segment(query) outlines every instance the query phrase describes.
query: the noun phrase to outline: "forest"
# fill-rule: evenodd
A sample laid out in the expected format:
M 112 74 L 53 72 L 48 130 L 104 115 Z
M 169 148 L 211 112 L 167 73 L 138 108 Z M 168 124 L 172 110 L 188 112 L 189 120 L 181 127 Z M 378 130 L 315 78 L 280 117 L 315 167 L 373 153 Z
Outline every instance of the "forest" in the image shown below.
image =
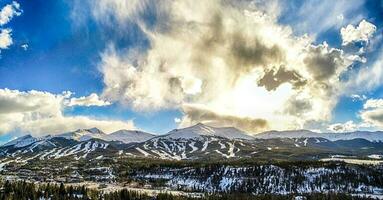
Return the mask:
M 131 191 L 124 189 L 114 192 L 108 193 L 104 193 L 94 189 L 90 189 L 83 187 L 65 186 L 63 183 L 59 184 L 36 184 L 24 181 L 17 181 L 13 182 L 7 181 L 2 181 L 0 184 L 0 200 L 43 200 L 47 199 L 56 200 L 132 200 L 203 200 L 262 200 L 277 200 L 294 199 L 317 200 L 334 200 L 338 199 L 347 200 L 368 200 L 374 198 L 360 197 L 339 193 L 316 193 L 300 195 L 288 194 L 290 195 L 278 195 L 270 194 L 256 195 L 241 193 L 218 193 L 204 194 L 203 197 L 195 198 L 197 197 L 177 196 L 167 193 L 161 193 L 153 196 L 135 191 Z

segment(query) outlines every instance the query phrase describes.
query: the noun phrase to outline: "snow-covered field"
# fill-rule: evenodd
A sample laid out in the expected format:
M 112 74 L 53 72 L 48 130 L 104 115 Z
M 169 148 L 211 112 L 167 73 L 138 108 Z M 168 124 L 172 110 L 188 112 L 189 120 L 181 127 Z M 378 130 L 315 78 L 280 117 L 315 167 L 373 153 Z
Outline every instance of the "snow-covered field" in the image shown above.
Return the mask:
M 383 163 L 383 160 L 369 160 L 357 159 L 345 158 L 333 157 L 331 158 L 324 158 L 319 160 L 324 161 L 339 161 L 348 163 L 353 164 L 361 164 L 374 165 L 378 165 Z
M 145 193 L 151 196 L 154 196 L 161 193 L 167 193 L 178 196 L 197 197 L 202 197 L 204 193 L 191 192 L 187 192 L 172 190 L 168 188 L 157 189 L 143 188 L 131 187 L 116 183 L 102 183 L 86 181 L 87 182 L 66 184 L 66 185 L 71 186 L 69 185 L 76 186 L 84 186 L 91 189 L 97 189 L 107 193 L 118 191 L 124 189 L 125 189 L 142 193 Z

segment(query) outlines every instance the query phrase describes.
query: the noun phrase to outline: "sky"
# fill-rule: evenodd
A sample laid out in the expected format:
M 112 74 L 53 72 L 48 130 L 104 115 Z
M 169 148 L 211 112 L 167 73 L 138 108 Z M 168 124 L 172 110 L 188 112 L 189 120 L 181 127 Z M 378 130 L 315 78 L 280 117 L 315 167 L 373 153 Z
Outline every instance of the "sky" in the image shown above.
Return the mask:
M 0 5 L 0 143 L 27 133 L 38 136 L 65 132 L 83 128 L 97 127 L 108 133 L 122 129 L 137 129 L 159 134 L 163 134 L 175 128 L 189 126 L 199 122 L 214 126 L 233 126 L 252 134 L 268 130 L 282 130 L 305 129 L 323 132 L 346 132 L 358 130 L 376 131 L 383 129 L 383 53 L 382 48 L 383 0 L 345 0 L 333 1 L 241 0 L 237 1 L 223 0 L 200 1 L 190 0 L 173 1 L 169 0 L 59 0 L 55 1 L 1 0 Z

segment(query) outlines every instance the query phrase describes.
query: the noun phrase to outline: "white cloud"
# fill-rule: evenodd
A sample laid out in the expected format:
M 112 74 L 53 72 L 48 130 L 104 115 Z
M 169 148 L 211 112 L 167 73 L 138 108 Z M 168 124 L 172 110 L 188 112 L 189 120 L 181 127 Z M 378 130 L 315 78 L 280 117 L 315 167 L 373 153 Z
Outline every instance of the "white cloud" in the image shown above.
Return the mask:
M 368 98 L 364 95 L 362 95 L 354 94 L 350 96 L 352 99 L 352 101 L 363 101 L 367 99 Z
M 24 51 L 27 51 L 29 46 L 28 44 L 23 44 L 19 47 L 23 48 Z
M 362 109 L 359 114 L 365 127 L 382 128 L 383 128 L 383 99 L 368 99 L 365 103 L 363 107 L 363 111 Z
M 368 91 L 377 87 L 381 86 L 383 82 L 383 51 L 381 50 L 377 50 L 381 52 L 377 55 L 377 56 L 376 60 L 369 66 L 363 66 L 360 70 L 355 73 L 351 74 L 349 80 L 345 85 L 345 90 L 344 88 L 345 93 L 363 92 Z
M 369 99 L 369 101 L 368 99 L 364 105 L 364 109 L 375 108 L 383 108 L 383 99 Z
M 0 29 L 0 49 L 7 49 L 11 44 L 12 46 L 13 42 L 11 35 L 11 29 Z
M 174 118 L 174 122 L 176 123 L 180 123 L 181 121 L 181 119 L 179 118 Z
M 357 42 L 361 41 L 368 42 L 369 40 L 376 31 L 376 26 L 373 24 L 364 20 L 362 20 L 356 28 L 354 25 L 350 24 L 345 27 L 341 28 L 340 32 L 342 37 L 342 45 L 346 45 L 353 42 Z
M 348 121 L 344 123 L 339 123 L 331 124 L 328 128 L 329 131 L 336 132 L 336 133 L 349 132 L 356 131 L 358 129 L 358 125 L 356 124 L 352 121 Z
M 66 102 L 66 106 L 88 106 L 86 107 L 93 106 L 106 106 L 111 105 L 111 103 L 107 101 L 105 101 L 99 98 L 99 96 L 95 93 L 93 93 L 88 96 L 84 96 L 77 98 L 72 98 Z
M 9 4 L 3 7 L 0 11 L 0 26 L 7 25 L 5 24 L 9 23 L 14 16 L 18 16 L 21 15 L 22 11 L 20 8 L 20 4 L 14 1 L 13 0 L 12 4 Z M 1 28 L 0 31 L 0 50 L 2 49 L 6 49 L 13 44 L 13 41 L 11 35 L 12 29 L 6 28 Z
M 275 129 L 285 129 L 304 128 L 306 123 L 326 121 L 331 120 L 331 113 L 338 100 L 342 87 L 339 77 L 353 61 L 346 58 L 342 50 L 331 47 L 326 43 L 315 45 L 312 37 L 305 35 L 301 37 L 294 36 L 291 27 L 278 24 L 277 18 L 256 5 L 246 6 L 247 2 L 242 1 L 230 3 L 212 0 L 207 3 L 201 3 L 191 1 L 164 1 L 165 6 L 155 7 L 156 13 L 162 17 L 155 26 L 148 28 L 137 13 L 132 17 L 123 13 L 125 9 L 108 10 L 107 13 L 98 11 L 98 19 L 118 18 L 117 23 L 136 20 L 150 41 L 150 48 L 143 52 L 131 50 L 126 52 L 118 51 L 112 47 L 103 53 L 100 68 L 104 76 L 105 89 L 103 95 L 111 101 L 119 101 L 141 111 L 150 111 L 171 108 L 178 108 L 184 111 L 183 125 L 200 120 L 211 120 L 218 124 L 250 124 L 251 120 L 265 120 L 268 128 Z M 247 126 L 254 127 L 253 131 L 260 131 L 259 126 Z M 202 104 L 204 108 L 203 112 L 210 115 L 200 114 Z
M 47 92 L 37 91 L 33 90 L 24 92 L 16 90 L 0 89 L 0 133 L 2 134 L 15 131 L 18 132 L 28 132 L 34 134 L 52 134 L 70 131 L 80 128 L 86 128 L 97 127 L 104 131 L 109 132 L 121 129 L 131 129 L 135 127 L 132 121 L 109 120 L 105 119 L 99 119 L 86 116 L 66 116 L 62 113 L 65 108 L 65 101 L 71 96 L 71 92 L 64 92 L 61 94 L 54 94 Z
M 150 2 L 151 1 L 145 0 L 132 0 L 128 1 L 114 0 L 101 0 L 97 2 L 93 2 L 92 6 L 92 10 L 93 14 L 99 21 L 107 22 L 112 19 L 104 16 L 112 16 L 109 14 L 117 14 L 116 19 L 121 21 L 122 22 L 125 20 L 133 19 L 137 19 L 137 18 L 143 10 L 147 7 Z
M 298 10 L 293 10 L 294 13 L 293 16 L 298 16 L 292 23 L 295 31 L 303 34 L 306 33 L 312 34 L 315 36 L 319 35 L 331 29 L 335 29 L 336 30 L 340 29 L 343 24 L 348 23 L 353 23 L 361 20 L 362 16 L 358 14 L 355 14 L 358 10 L 362 8 L 366 0 L 339 0 L 335 1 L 331 0 L 311 0 L 307 1 L 301 1 Z M 283 5 L 284 8 L 289 8 L 284 10 L 288 16 L 291 15 L 291 5 L 294 5 L 293 9 L 295 8 L 295 4 L 291 4 L 291 1 L 280 1 L 287 5 Z
M 22 11 L 20 8 L 20 4 L 15 1 L 13 1 L 12 4 L 9 4 L 3 7 L 0 11 L 0 26 L 2 26 L 10 22 L 13 17 L 21 15 Z
M 375 108 L 361 111 L 360 115 L 362 119 L 365 124 L 369 124 L 370 126 L 379 128 L 383 128 L 383 107 L 378 107 L 380 108 Z

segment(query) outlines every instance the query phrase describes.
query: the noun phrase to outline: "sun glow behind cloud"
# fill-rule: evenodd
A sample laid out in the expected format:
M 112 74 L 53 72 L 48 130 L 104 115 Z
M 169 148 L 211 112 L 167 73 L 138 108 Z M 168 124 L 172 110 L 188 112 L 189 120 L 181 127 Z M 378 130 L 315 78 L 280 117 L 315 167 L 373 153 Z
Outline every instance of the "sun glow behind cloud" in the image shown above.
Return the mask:
M 340 80 L 341 74 L 347 71 L 353 62 L 358 62 L 358 59 L 349 60 L 359 56 L 330 46 L 325 42 L 315 45 L 313 37 L 306 34 L 299 36 L 293 34 L 292 28 L 277 22 L 279 8 L 275 6 L 267 12 L 256 3 L 217 1 L 204 4 L 192 1 L 166 1 L 156 5 L 142 4 L 134 13 L 134 18 L 130 15 L 121 15 L 118 10 L 94 13 L 98 19 L 118 18 L 117 23 L 128 21 L 136 22 L 149 39 L 151 46 L 145 51 L 117 51 L 113 46 L 102 55 L 101 71 L 104 75 L 105 88 L 103 96 L 111 101 L 119 101 L 141 112 L 173 108 L 180 108 L 185 113 L 180 126 L 185 126 L 200 121 L 211 122 L 221 125 L 233 125 L 236 116 L 240 122 L 244 118 L 255 120 L 254 124 L 260 120 L 264 120 L 267 125 L 238 127 L 251 132 L 256 132 L 267 129 L 296 129 L 305 128 L 307 124 L 324 122 L 331 120 L 331 113 L 346 84 Z M 140 13 L 156 9 L 157 23 L 154 27 L 149 27 L 140 18 Z M 193 118 L 189 114 L 193 107 L 200 108 L 202 104 L 204 109 L 196 109 L 200 112 L 210 112 L 215 114 L 198 114 L 193 110 Z M 117 3 L 113 0 L 103 2 L 111 6 Z M 218 119 L 222 116 L 230 116 L 230 121 Z M 100 23 L 116 23 L 113 21 L 101 20 Z M 195 117 L 203 115 L 204 119 L 199 119 Z M 215 119 L 207 119 L 208 115 Z M 249 119 L 248 123 L 254 123 Z M 93 5 L 99 9 L 98 5 Z

